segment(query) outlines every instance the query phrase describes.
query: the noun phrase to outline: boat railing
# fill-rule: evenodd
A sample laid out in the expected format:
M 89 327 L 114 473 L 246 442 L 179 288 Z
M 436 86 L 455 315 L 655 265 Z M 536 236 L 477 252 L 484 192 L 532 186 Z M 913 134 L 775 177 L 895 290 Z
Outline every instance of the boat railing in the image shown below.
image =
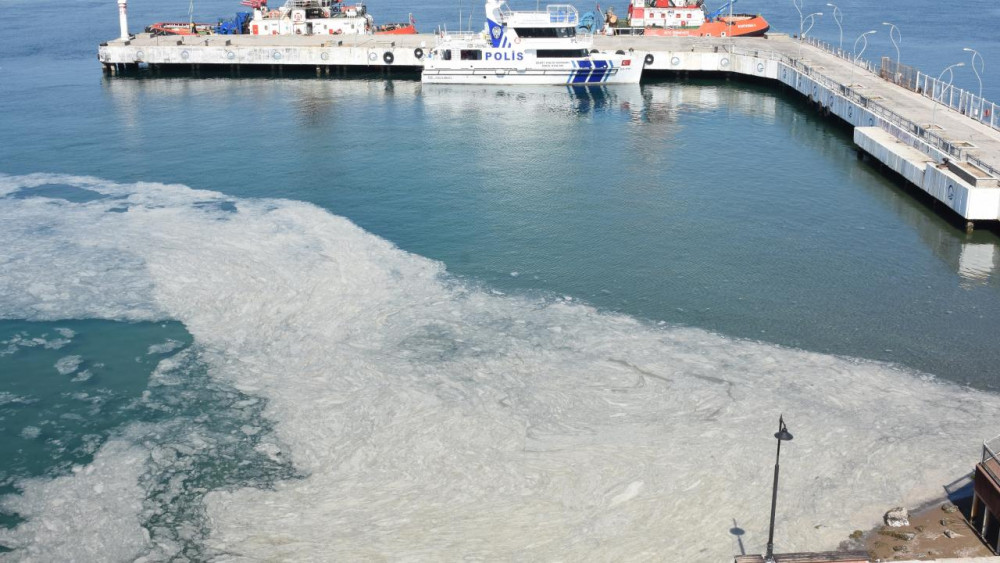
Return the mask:
M 516 16 L 523 18 L 530 18 L 538 20 L 544 20 L 550 23 L 578 23 L 580 20 L 580 14 L 572 4 L 551 4 L 545 7 L 545 10 L 511 10 L 506 2 L 500 5 L 500 13 L 509 21 L 511 17 Z
M 550 23 L 558 23 L 575 24 L 579 22 L 579 17 L 577 9 L 573 6 L 568 4 L 558 4 L 556 5 L 549 5 L 546 10 Z
M 318 8 L 329 7 L 333 4 L 328 0 L 288 0 L 286 3 L 286 7 L 291 8 Z

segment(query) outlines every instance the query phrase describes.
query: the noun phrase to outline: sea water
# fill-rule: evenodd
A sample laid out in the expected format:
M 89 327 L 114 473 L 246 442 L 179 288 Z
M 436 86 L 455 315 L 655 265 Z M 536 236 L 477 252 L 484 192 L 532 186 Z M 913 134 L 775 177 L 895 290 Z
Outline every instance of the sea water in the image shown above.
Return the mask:
M 855 157 L 850 135 L 770 87 L 696 80 L 607 89 L 423 87 L 414 80 L 103 78 L 93 55 L 96 43 L 116 35 L 115 7 L 108 2 L 12 4 L 26 30 L 0 40 L 0 242 L 0 514 L 0 542 L 10 560 L 256 559 L 329 560 L 724 560 L 741 549 L 761 550 L 766 540 L 775 419 L 783 412 L 796 439 L 784 447 L 776 540 L 780 550 L 833 548 L 853 529 L 872 525 L 887 506 L 930 500 L 975 463 L 980 441 L 995 434 L 999 240 L 989 229 L 969 234 Z M 904 64 L 941 66 L 959 36 L 988 55 L 998 44 L 973 28 L 929 26 L 907 10 L 904 49 Z M 184 17 L 188 7 L 131 3 L 132 26 Z M 873 25 L 897 15 L 881 7 L 844 3 L 845 25 Z M 763 11 L 780 31 L 799 26 L 795 9 L 747 5 L 741 11 Z M 437 6 L 414 14 L 423 30 L 436 19 L 457 28 L 457 6 Z M 412 6 L 369 6 L 381 21 L 403 19 Z M 202 2 L 198 13 L 227 15 L 236 5 Z M 888 41 L 869 48 L 891 55 Z

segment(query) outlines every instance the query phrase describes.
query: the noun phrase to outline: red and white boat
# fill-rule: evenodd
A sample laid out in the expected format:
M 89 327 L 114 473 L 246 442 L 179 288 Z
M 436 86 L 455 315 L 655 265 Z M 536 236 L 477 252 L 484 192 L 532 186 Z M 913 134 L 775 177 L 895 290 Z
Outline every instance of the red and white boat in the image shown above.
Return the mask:
M 147 27 L 145 31 L 158 35 L 202 35 L 225 34 L 276 35 L 331 35 L 348 34 L 369 35 L 392 34 L 416 34 L 415 21 L 411 13 L 408 22 L 384 24 L 377 26 L 363 3 L 350 5 L 342 4 L 342 0 L 289 0 L 281 8 L 271 9 L 267 6 L 267 0 L 242 0 L 242 5 L 252 8 L 252 12 L 239 12 L 235 19 L 214 24 L 201 23 L 165 22 L 155 23 Z
M 248 33 L 252 35 L 322 35 L 357 34 L 361 35 L 384 34 L 416 34 L 415 21 L 411 13 L 408 23 L 393 23 L 377 26 L 363 3 L 350 5 L 342 4 L 340 0 L 288 0 L 284 6 L 273 10 L 268 8 L 265 1 L 250 1 L 254 10 L 252 19 L 248 23 Z
M 201 23 L 173 22 L 158 22 L 146 27 L 145 32 L 157 35 L 209 35 L 214 33 L 213 28 L 213 24 Z
M 735 0 L 712 12 L 708 11 L 704 5 L 704 0 L 631 0 L 626 21 L 610 28 L 614 34 L 638 34 L 654 36 L 693 37 L 709 36 L 716 37 L 761 36 L 769 30 L 769 24 L 762 16 L 749 14 L 731 14 L 727 12 Z M 609 10 L 609 19 L 615 19 L 613 15 Z

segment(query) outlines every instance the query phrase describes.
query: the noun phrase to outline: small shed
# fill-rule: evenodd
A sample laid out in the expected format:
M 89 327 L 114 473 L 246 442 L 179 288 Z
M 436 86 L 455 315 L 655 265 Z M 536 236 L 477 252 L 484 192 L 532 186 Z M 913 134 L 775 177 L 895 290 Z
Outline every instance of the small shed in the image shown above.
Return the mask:
M 973 481 L 973 500 L 969 520 L 971 527 L 978 532 L 983 542 L 996 554 L 1000 551 L 1000 459 L 996 453 L 1000 448 L 1000 436 L 988 441 L 984 441 L 981 461 L 976 465 Z

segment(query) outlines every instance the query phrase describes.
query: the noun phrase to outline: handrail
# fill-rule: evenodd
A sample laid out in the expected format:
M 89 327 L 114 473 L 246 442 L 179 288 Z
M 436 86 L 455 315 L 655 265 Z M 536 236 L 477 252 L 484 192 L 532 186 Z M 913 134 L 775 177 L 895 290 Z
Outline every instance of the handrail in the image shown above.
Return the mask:
M 989 126 L 1000 131 L 1000 119 L 997 115 L 997 104 L 959 88 L 955 88 L 952 84 L 942 82 L 908 65 L 902 65 L 888 57 L 883 57 L 878 74 L 882 78 L 937 102 L 948 106 L 969 118 Z M 830 44 L 810 37 L 802 39 L 807 43 L 844 59 L 851 60 L 843 49 L 836 49 Z M 942 99 L 947 91 L 948 98 L 947 103 Z
M 896 126 L 900 132 L 904 132 L 922 142 L 929 150 L 923 148 L 901 137 L 888 128 L 883 128 L 924 153 L 942 160 L 945 155 L 962 160 L 963 158 L 991 175 L 1000 178 L 1000 169 L 984 162 L 979 158 L 967 154 L 965 147 L 954 144 L 885 106 L 866 97 L 851 87 L 815 71 L 812 67 L 781 53 L 746 49 L 741 47 L 727 46 L 727 51 L 731 53 L 776 61 L 800 72 L 831 90 L 839 92 L 841 96 L 854 102 Z M 851 59 L 845 51 L 827 49 L 834 54 L 874 73 L 874 65 L 869 61 L 861 59 Z M 823 43 L 807 37 L 806 42 L 817 45 Z
M 981 461 L 981 465 L 985 472 L 989 475 L 996 485 L 1000 486 L 1000 477 L 990 467 L 987 461 L 992 460 L 996 461 L 999 467 L 1000 465 L 1000 459 L 998 459 L 997 455 L 990 447 L 988 441 L 983 441 L 983 449 Z M 991 441 L 996 441 L 1000 436 L 998 436 Z

